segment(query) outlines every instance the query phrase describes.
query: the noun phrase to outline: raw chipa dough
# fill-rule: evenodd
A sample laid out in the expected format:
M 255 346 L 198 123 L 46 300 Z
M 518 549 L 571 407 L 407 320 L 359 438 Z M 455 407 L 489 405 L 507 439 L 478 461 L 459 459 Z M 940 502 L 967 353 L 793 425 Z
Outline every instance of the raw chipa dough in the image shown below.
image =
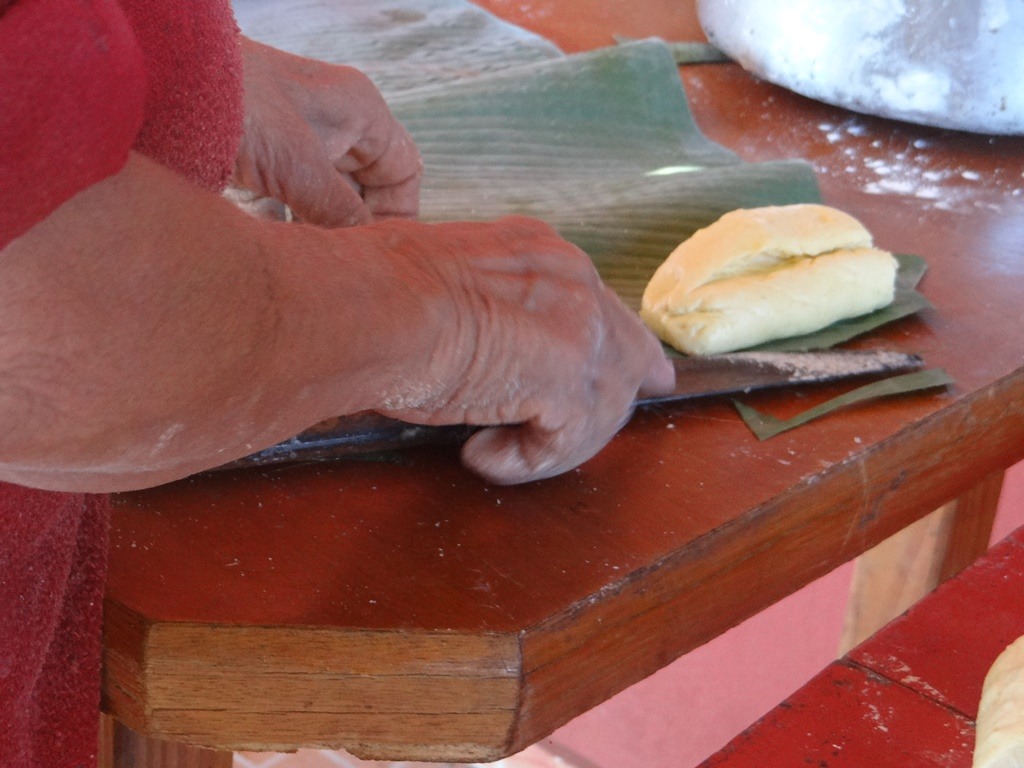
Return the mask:
M 775 339 L 811 333 L 840 320 L 872 312 L 893 302 L 897 262 L 890 253 L 872 247 L 872 236 L 856 219 L 841 211 L 823 205 L 803 204 L 738 210 L 729 212 L 679 245 L 653 275 L 642 298 L 641 317 L 662 340 L 686 354 L 714 354 L 745 348 Z
M 987 674 L 984 682 L 976 725 L 976 741 L 972 768 L 1024 768 L 1024 636 L 1006 648 L 998 657 Z

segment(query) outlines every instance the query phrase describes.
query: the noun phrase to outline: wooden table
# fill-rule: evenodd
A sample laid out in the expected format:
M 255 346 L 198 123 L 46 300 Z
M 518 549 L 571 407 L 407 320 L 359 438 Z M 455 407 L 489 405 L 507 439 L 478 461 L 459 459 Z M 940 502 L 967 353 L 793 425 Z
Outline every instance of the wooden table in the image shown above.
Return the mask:
M 116 499 L 106 611 L 104 707 L 128 726 L 151 737 L 227 750 L 341 746 L 361 756 L 399 759 L 492 760 L 523 748 L 584 711 L 855 556 L 947 501 L 965 496 L 990 511 L 1001 471 L 1024 456 L 1024 140 L 951 133 L 854 115 L 758 81 L 734 65 L 687 66 L 681 74 L 700 127 L 748 160 L 801 157 L 814 163 L 826 201 L 862 218 L 883 248 L 925 255 L 932 268 L 921 287 L 937 308 L 873 335 L 865 344 L 916 352 L 956 377 L 955 389 L 865 405 L 759 444 L 725 401 L 640 413 L 598 457 L 563 477 L 519 488 L 490 487 L 460 468 L 453 449 L 411 451 L 395 463 L 357 461 L 212 475 Z M 612 33 L 683 40 L 700 38 L 691 4 L 666 0 L 487 0 L 481 5 L 574 51 L 610 44 Z M 750 397 L 750 403 L 783 417 L 842 390 L 837 388 Z M 967 562 L 983 547 L 988 527 L 983 517 L 965 552 L 952 557 Z

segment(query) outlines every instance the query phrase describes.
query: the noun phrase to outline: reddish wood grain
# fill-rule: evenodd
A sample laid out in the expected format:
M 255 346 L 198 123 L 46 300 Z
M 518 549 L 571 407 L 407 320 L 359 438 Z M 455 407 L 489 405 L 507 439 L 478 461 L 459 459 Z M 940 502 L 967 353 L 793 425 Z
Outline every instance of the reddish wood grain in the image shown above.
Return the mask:
M 682 40 L 703 39 L 693 2 L 647 2 L 627 8 L 614 0 L 575 0 L 571 3 L 542 0 L 474 0 L 475 4 L 553 41 L 566 52 L 577 52 L 615 44 L 616 36 L 638 39 L 657 37 L 669 40 Z
M 768 764 L 807 765 L 823 768 L 886 768 L 967 768 L 972 764 L 973 728 L 969 720 L 935 703 L 919 697 L 902 687 L 861 668 L 837 662 L 829 667 L 783 704 L 704 763 L 699 768 L 761 766 Z
M 132 731 L 111 718 L 105 717 L 101 725 L 98 761 L 99 768 L 231 768 L 234 756 L 229 752 L 221 752 L 169 742 L 154 740 Z
M 1024 581 L 1024 531 L 1022 527 L 953 579 L 943 585 L 826 670 L 703 764 L 701 768 L 740 768 L 747 765 L 804 763 L 837 768 L 848 765 L 970 766 L 975 743 L 975 721 L 987 671 L 1006 646 L 1024 634 L 1024 607 L 1019 598 Z
M 699 124 L 709 135 L 751 160 L 806 156 L 817 169 L 826 199 L 865 220 L 883 247 L 923 254 L 932 268 L 921 288 L 937 307 L 854 344 L 916 352 L 956 377 L 954 389 L 864 405 L 760 444 L 725 402 L 693 404 L 639 414 L 602 453 L 575 472 L 536 485 L 491 488 L 459 467 L 452 449 L 409 451 L 394 462 L 339 461 L 328 465 L 241 471 L 198 478 L 116 499 L 106 626 L 105 706 L 138 729 L 219 747 L 284 743 L 344 746 L 372 758 L 495 759 L 526 744 L 856 554 L 1024 456 L 1024 259 L 1024 141 L 967 136 L 855 116 L 759 82 L 732 64 L 686 68 L 682 76 Z M 609 34 L 696 36 L 691 5 L 667 0 L 489 2 L 482 4 L 573 49 L 607 44 Z M 750 397 L 754 405 L 784 417 L 843 390 L 831 387 Z M 309 699 L 283 713 L 274 696 L 273 676 L 297 663 L 309 684 Z M 348 674 L 357 675 L 370 708 L 361 714 L 329 711 Z M 220 673 L 221 690 L 184 686 L 191 678 Z M 222 708 L 233 693 L 248 709 Z M 473 708 L 450 706 L 465 691 Z
M 849 659 L 942 704 L 953 708 L 972 719 L 976 717 L 984 678 L 995 659 L 1011 642 L 1024 635 L 1024 612 L 1021 600 L 1021 588 L 1024 583 L 1024 530 L 1018 530 L 1013 536 L 991 550 L 985 559 L 955 579 L 939 587 L 934 594 L 914 607 L 879 633 L 850 652 Z
M 984 478 L 972 491 L 958 499 L 953 510 L 949 535 L 949 545 L 944 555 L 938 577 L 940 583 L 952 578 L 974 562 L 988 549 L 1004 479 L 1003 473 L 998 472 Z

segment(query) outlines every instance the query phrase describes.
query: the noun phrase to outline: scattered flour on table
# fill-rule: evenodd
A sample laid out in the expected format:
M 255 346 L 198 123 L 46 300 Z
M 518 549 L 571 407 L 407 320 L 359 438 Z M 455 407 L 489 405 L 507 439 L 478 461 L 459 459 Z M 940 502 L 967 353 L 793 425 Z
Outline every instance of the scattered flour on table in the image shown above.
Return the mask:
M 958 212 L 979 208 L 1000 210 L 1000 200 L 1008 197 L 1024 203 L 1024 175 L 1008 169 L 997 168 L 991 181 L 986 182 L 980 170 L 966 164 L 938 165 L 934 142 L 924 138 L 905 140 L 895 137 L 877 138 L 866 146 L 847 146 L 841 150 L 845 166 L 839 168 L 857 181 L 859 187 L 867 194 L 907 196 L 927 201 L 936 209 Z M 823 122 L 817 126 L 830 144 L 837 144 L 849 136 L 860 137 L 868 135 L 868 127 L 859 115 L 840 122 Z M 816 162 L 816 171 L 834 171 L 834 156 L 827 156 Z M 989 142 L 994 144 L 1001 139 L 990 137 Z
M 876 351 L 865 355 L 848 354 L 839 356 L 832 352 L 779 353 L 775 352 L 762 353 L 754 352 L 736 353 L 738 359 L 751 361 L 760 365 L 767 365 L 785 372 L 790 382 L 817 381 L 833 377 L 842 377 L 878 371 L 878 366 L 886 366 L 894 369 L 906 361 L 906 355 L 898 352 Z
M 867 721 L 871 723 L 876 730 L 883 732 L 888 732 L 890 727 L 886 724 L 887 719 L 877 705 L 873 704 L 868 704 L 868 711 L 864 716 Z M 893 713 L 891 708 L 886 708 L 889 710 L 887 714 L 891 717 Z

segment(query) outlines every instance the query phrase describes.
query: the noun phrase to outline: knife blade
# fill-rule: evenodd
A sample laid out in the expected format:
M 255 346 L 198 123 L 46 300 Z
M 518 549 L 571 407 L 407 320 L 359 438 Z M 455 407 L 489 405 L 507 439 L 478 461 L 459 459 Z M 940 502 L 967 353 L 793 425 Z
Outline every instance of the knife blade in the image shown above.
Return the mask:
M 699 357 L 671 357 L 676 373 L 676 386 L 671 394 L 639 398 L 634 402 L 637 407 L 784 387 L 830 382 L 849 378 L 914 370 L 923 366 L 923 360 L 917 355 L 888 351 L 819 351 L 815 352 L 745 352 Z M 292 438 L 221 467 L 232 468 L 319 460 L 342 456 L 391 450 L 419 445 L 458 442 L 465 440 L 480 427 L 466 425 L 426 426 L 395 420 L 373 412 L 363 412 L 322 422 Z
M 813 352 L 744 352 L 707 356 L 673 357 L 672 362 L 676 372 L 676 389 L 668 395 L 639 398 L 636 402 L 637 406 L 698 398 L 742 393 L 764 389 L 804 384 L 821 383 L 870 374 L 904 372 L 922 367 L 924 361 L 917 355 L 889 351 L 817 351 Z

